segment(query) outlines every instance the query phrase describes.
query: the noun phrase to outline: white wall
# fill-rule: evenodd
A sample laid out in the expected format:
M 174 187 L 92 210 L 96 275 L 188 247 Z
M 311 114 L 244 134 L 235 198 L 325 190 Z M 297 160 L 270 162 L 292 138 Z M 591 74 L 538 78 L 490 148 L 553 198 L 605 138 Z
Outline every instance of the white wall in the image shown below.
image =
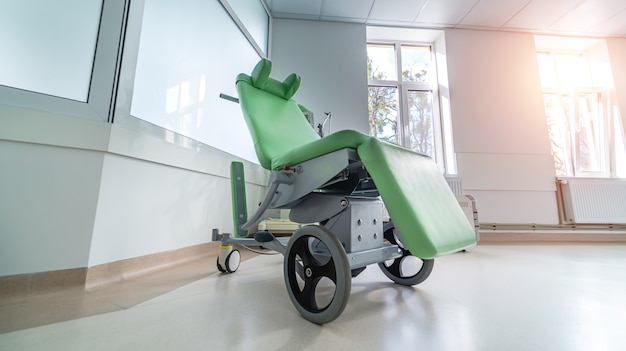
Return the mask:
M 195 151 L 168 143 L 153 137 L 112 125 L 110 143 L 104 158 L 100 191 L 88 267 L 124 259 L 182 248 L 211 241 L 211 230 L 216 227 L 222 232 L 233 232 L 230 184 L 230 162 L 243 160 L 246 174 L 246 191 L 249 214 L 263 197 L 268 173 L 258 165 L 213 148 L 207 146 Z
M 85 267 L 210 242 L 212 228 L 219 228 L 221 232 L 233 232 L 229 175 L 230 162 L 242 159 L 210 147 L 190 149 L 111 124 L 0 105 L 0 220 L 0 276 Z M 255 204 L 261 199 L 267 180 L 267 172 L 257 165 L 243 160 L 246 170 L 248 203 Z
M 332 112 L 331 133 L 348 128 L 368 133 L 366 61 L 366 35 L 365 26 L 361 24 L 354 24 L 278 19 L 273 19 L 271 59 L 273 63 L 273 77 L 281 80 L 294 71 L 302 77 L 301 87 L 294 97 L 297 102 L 306 106 L 314 112 L 316 123 L 321 123 L 325 117 L 324 112 Z
M 106 147 L 108 135 L 106 130 L 93 127 L 96 122 L 76 120 L 71 130 L 58 123 L 62 117 L 0 105 L 0 204 L 0 276 L 5 275 L 82 267 L 87 265 L 97 202 L 103 155 L 94 149 Z
M 460 30 L 446 30 L 447 59 L 450 89 L 451 109 L 458 169 L 463 181 L 466 193 L 475 196 L 478 204 L 480 221 L 484 223 L 529 223 L 558 224 L 558 214 L 556 202 L 555 174 L 544 111 L 533 34 Z

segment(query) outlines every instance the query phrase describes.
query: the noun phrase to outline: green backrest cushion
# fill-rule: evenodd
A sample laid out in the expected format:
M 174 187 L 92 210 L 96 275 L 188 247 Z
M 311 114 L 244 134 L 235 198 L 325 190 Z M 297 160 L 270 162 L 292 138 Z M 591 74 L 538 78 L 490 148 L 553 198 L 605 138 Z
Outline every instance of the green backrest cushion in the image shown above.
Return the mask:
M 299 88 L 302 78 L 294 73 L 290 74 L 282 83 L 270 77 L 272 62 L 266 59 L 261 59 L 254 69 L 251 75 L 251 81 L 253 86 L 257 88 L 265 91 L 289 101 Z
M 263 58 L 257 65 L 250 76 L 243 74 L 238 75 L 236 85 L 242 111 L 253 140 L 256 154 L 261 165 L 266 169 L 272 169 L 272 159 L 310 142 L 320 139 L 319 135 L 311 128 L 297 103 L 291 99 L 300 85 L 300 77 L 294 74 L 290 75 L 285 81 L 280 82 L 269 77 L 271 70 L 271 62 Z

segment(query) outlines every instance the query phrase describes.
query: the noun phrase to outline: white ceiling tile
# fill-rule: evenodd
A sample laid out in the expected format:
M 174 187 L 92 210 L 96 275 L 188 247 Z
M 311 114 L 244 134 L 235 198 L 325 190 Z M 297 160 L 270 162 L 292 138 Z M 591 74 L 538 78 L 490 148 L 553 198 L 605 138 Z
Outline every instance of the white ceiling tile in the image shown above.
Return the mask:
M 623 0 L 605 0 L 601 1 L 593 0 L 587 0 L 562 18 L 550 26 L 548 29 L 558 31 L 570 31 L 577 32 L 584 31 L 589 28 L 600 23 L 625 9 L 626 7 L 626 2 Z
M 410 22 L 414 20 L 427 0 L 375 0 L 370 15 L 371 20 L 397 21 L 404 22 Z
M 528 4 L 531 0 L 482 0 L 477 3 L 460 23 L 461 25 L 483 27 L 493 27 L 498 28 L 502 26 L 517 13 Z
M 371 8 L 375 0 L 343 0 L 339 1 L 335 0 L 326 0 L 322 2 L 321 15 L 323 16 L 352 18 L 367 19 Z
M 464 16 L 471 10 L 478 0 L 429 0 L 426 4 L 416 19 L 416 22 L 425 23 L 434 23 L 455 25 L 459 23 Z
M 618 13 L 602 22 L 595 25 L 588 29 L 588 32 L 591 33 L 610 36 L 619 36 L 626 37 L 626 10 L 625 10 Z
M 271 5 L 272 12 L 283 13 L 303 14 L 308 15 L 315 15 L 319 16 L 321 11 L 322 0 L 272 0 Z
M 542 30 L 554 23 L 570 11 L 576 8 L 582 1 L 578 0 L 572 1 L 574 0 L 533 0 L 509 21 L 505 25 L 506 27 L 513 28 L 531 29 Z
M 265 0 L 274 17 L 319 20 L 325 20 L 402 27 L 442 28 L 457 27 L 503 30 L 528 31 L 538 33 L 554 33 L 570 35 L 583 34 L 597 36 L 626 37 L 626 0 Z

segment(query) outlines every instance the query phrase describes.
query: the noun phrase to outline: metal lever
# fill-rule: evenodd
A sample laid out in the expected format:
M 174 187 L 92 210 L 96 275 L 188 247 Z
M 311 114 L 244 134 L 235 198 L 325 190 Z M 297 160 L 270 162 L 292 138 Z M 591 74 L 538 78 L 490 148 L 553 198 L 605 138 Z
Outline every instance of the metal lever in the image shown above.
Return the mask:
M 235 97 L 222 93 L 220 93 L 219 97 L 221 98 L 232 102 L 239 103 L 239 99 Z

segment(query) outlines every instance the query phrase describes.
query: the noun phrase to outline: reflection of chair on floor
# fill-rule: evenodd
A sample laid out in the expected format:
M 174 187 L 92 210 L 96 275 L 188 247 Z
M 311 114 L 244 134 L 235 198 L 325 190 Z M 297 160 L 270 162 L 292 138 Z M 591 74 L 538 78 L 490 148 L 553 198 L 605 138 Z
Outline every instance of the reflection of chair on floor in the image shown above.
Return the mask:
M 320 138 L 303 117 L 301 107 L 292 98 L 300 84 L 300 78 L 293 73 L 282 82 L 270 78 L 271 62 L 262 58 L 250 76 L 240 73 L 236 83 L 240 104 L 254 143 L 256 153 L 261 165 L 271 171 L 269 189 L 260 209 L 252 219 L 243 224 L 242 216 L 235 216 L 235 234 L 244 232 L 255 224 L 267 208 L 290 208 L 290 220 L 300 223 L 319 223 L 319 225 L 307 225 L 297 230 L 286 245 L 266 232 L 258 232 L 253 239 L 239 239 L 214 231 L 214 240 L 222 240 L 222 247 L 228 247 L 233 243 L 255 243 L 276 249 L 285 255 L 284 272 L 287 289 L 294 306 L 306 319 L 319 324 L 332 321 L 341 314 L 348 300 L 352 278 L 370 264 L 378 263 L 385 275 L 398 284 L 413 285 L 425 280 L 432 270 L 433 258 L 460 250 L 475 244 L 475 232 L 464 215 L 440 171 L 430 158 L 395 145 L 383 142 L 355 131 L 345 130 Z M 230 271 L 228 259 L 223 254 L 218 262 L 219 269 Z M 383 202 L 392 218 L 392 223 L 382 224 Z M 418 262 L 411 272 L 410 260 Z

